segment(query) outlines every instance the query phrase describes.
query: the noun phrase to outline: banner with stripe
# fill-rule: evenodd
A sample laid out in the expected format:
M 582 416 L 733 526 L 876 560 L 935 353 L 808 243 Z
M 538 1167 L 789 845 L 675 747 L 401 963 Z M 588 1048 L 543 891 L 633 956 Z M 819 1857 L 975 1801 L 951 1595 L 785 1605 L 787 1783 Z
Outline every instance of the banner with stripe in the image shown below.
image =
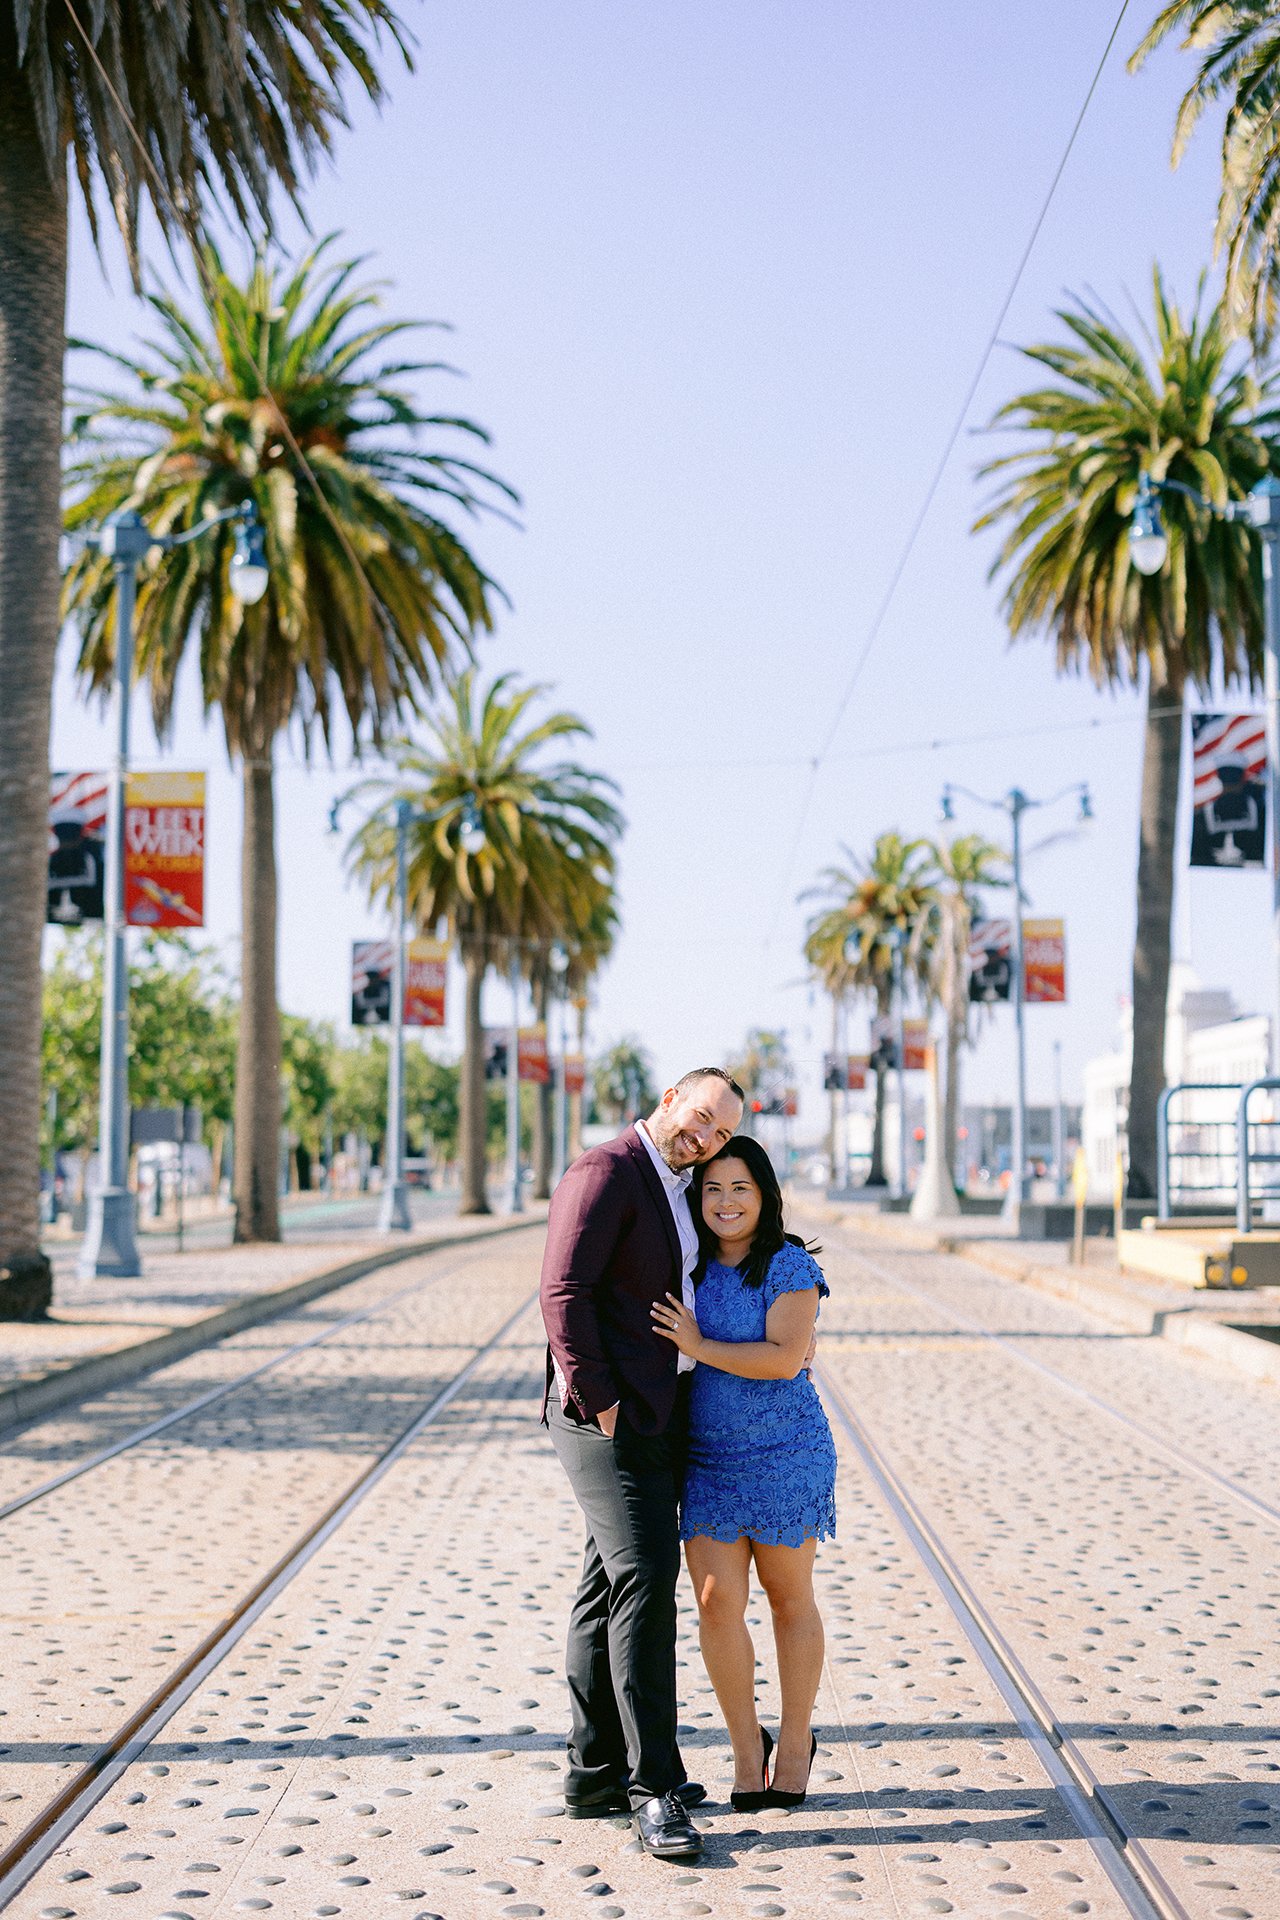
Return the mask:
M 1193 802 L 1190 865 L 1245 870 L 1265 868 L 1267 759 L 1264 716 L 1258 712 L 1191 714 Z

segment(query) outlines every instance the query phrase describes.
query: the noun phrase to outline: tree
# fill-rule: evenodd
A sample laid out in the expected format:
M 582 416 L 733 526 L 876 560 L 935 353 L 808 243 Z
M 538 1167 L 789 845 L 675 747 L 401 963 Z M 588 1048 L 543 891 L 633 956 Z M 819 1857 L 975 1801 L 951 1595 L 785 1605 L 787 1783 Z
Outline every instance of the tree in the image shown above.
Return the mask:
M 212 247 L 203 249 L 204 310 L 191 315 L 165 295 L 149 298 L 159 335 L 142 359 L 111 356 L 132 384 L 126 393 L 90 393 L 77 423 L 68 526 L 73 532 L 129 505 L 160 533 L 182 533 L 210 514 L 252 500 L 264 524 L 271 582 L 258 605 L 243 607 L 229 585 L 233 536 L 227 527 L 193 542 L 140 572 L 136 656 L 162 733 L 170 720 L 179 664 L 196 635 L 205 705 L 220 709 L 229 753 L 241 764 L 243 785 L 241 1018 L 236 1089 L 236 1239 L 275 1239 L 281 1052 L 276 987 L 276 864 L 272 757 L 275 737 L 297 719 L 308 744 L 317 729 L 329 747 L 336 704 L 342 707 L 358 750 L 362 728 L 378 742 L 388 721 L 420 706 L 443 665 L 464 653 L 474 632 L 489 626 L 493 584 L 439 513 L 445 506 L 470 514 L 508 488 L 441 443 L 442 434 L 485 440 L 473 422 L 421 412 L 409 385 L 437 367 L 393 356 L 411 323 L 377 320 L 378 290 L 352 286 L 356 263 L 327 264 L 327 241 L 290 272 L 261 253 L 246 284 L 235 282 Z M 114 671 L 113 595 L 109 562 L 86 548 L 68 571 L 66 602 L 82 629 L 81 672 L 100 688 Z
M 794 1078 L 794 1069 L 788 1052 L 785 1033 L 754 1028 L 747 1033 L 742 1053 L 730 1062 L 729 1070 L 746 1093 L 744 1124 L 747 1131 L 751 1130 L 758 1103 L 760 1112 L 766 1112 L 784 1097 Z
M 896 831 L 880 833 L 866 862 L 843 848 L 847 864 L 828 867 L 804 897 L 823 898 L 827 902 L 807 923 L 804 957 L 832 994 L 859 993 L 869 997 L 878 1020 L 888 1020 L 892 1007 L 893 948 L 890 936 L 897 930 L 907 941 L 903 962 L 907 974 L 925 988 L 929 979 L 933 899 L 925 841 L 906 840 Z M 866 1181 L 869 1186 L 885 1186 L 883 1143 L 887 1067 L 882 1049 L 875 1056 L 875 1103 L 871 1159 Z
M 147 934 L 132 959 L 130 973 L 129 1095 L 131 1106 L 199 1107 L 206 1124 L 230 1120 L 235 1018 L 231 989 L 214 955 L 180 935 Z M 42 1062 L 44 1088 L 57 1096 L 53 1148 L 90 1152 L 97 1141 L 102 990 L 101 938 L 82 932 L 67 938 L 44 976 Z
M 1184 316 L 1166 292 L 1158 267 L 1154 273 L 1154 330 L 1145 350 L 1097 305 L 1078 299 L 1056 314 L 1069 338 L 1024 349 L 1024 356 L 1052 376 L 1049 383 L 1016 397 L 998 411 L 991 428 L 1015 431 L 1020 445 L 981 470 L 1001 483 L 977 527 L 1008 526 L 991 571 L 1006 576 L 1004 607 L 1013 637 L 1044 633 L 1055 643 L 1059 671 L 1086 669 L 1097 684 L 1145 684 L 1146 696 L 1133 973 L 1133 1043 L 1129 1114 L 1128 1193 L 1143 1200 L 1155 1195 L 1157 1106 L 1162 1086 L 1184 692 L 1189 684 L 1206 690 L 1215 676 L 1254 685 L 1262 668 L 1261 552 L 1246 525 L 1222 521 L 1176 490 L 1161 497 L 1169 552 L 1161 573 L 1146 578 L 1129 564 L 1130 520 L 1140 474 L 1193 487 L 1218 507 L 1238 499 L 1278 464 L 1271 382 L 1256 383 L 1239 348 L 1234 350 L 1223 304 Z
M 943 1142 L 947 1166 L 955 1170 L 960 1102 L 961 1053 L 969 1037 L 970 1004 L 968 996 L 970 936 L 980 909 L 979 896 L 983 888 L 1007 884 L 1008 855 L 977 833 L 929 843 L 936 928 L 931 943 L 931 988 L 942 1008 L 946 1024 L 946 1069 L 942 1108 Z
M 180 9 L 115 0 L 80 9 L 0 0 L 0 898 L 4 901 L 6 955 L 0 978 L 0 1115 L 6 1144 L 0 1174 L 0 1317 L 7 1317 L 17 1299 L 48 1290 L 49 1265 L 39 1250 L 38 1177 L 41 940 L 45 913 L 49 735 L 54 658 L 60 627 L 59 509 L 62 480 L 64 327 L 70 167 L 95 232 L 98 203 L 111 206 L 135 259 L 138 219 L 145 199 L 168 234 L 195 225 L 210 192 L 239 214 L 268 218 L 275 184 L 296 199 L 302 177 L 345 119 L 341 87 L 350 75 L 374 101 L 382 94 L 373 52 L 382 35 L 403 48 L 401 28 L 385 0 L 294 0 L 237 9 L 234 32 L 222 0 L 195 0 Z
M 1280 292 L 1280 16 L 1270 0 L 1178 0 L 1162 9 L 1129 64 L 1134 71 L 1167 36 L 1180 31 L 1184 48 L 1194 50 L 1199 60 L 1196 76 L 1181 102 L 1176 120 L 1172 157 L 1179 162 L 1204 111 L 1227 98 L 1228 106 L 1222 136 L 1222 171 L 1215 240 L 1226 267 L 1225 303 L 1233 323 L 1245 327 L 1259 345 L 1268 344 L 1275 333 Z
M 592 1071 L 592 1091 L 596 1110 L 607 1122 L 622 1127 L 651 1112 L 659 1098 L 651 1056 L 635 1036 L 626 1036 L 608 1049 L 595 1061 Z
M 312 1163 L 321 1153 L 324 1125 L 332 1107 L 335 1089 L 333 1075 L 336 1040 L 331 1024 L 309 1020 L 297 1015 L 281 1015 L 282 1049 L 285 1094 L 284 1121 L 295 1139 L 294 1152 L 300 1191 L 310 1191 Z
M 470 669 L 452 683 L 449 700 L 426 720 L 424 744 L 402 739 L 388 746 L 394 777 L 367 781 L 354 791 L 375 799 L 375 809 L 351 842 L 350 857 L 375 897 L 388 898 L 395 883 L 395 803 L 404 800 L 414 811 L 409 831 L 408 890 L 411 912 L 424 930 L 445 923 L 460 952 L 466 980 L 465 1033 L 460 1102 L 462 1212 L 488 1212 L 485 1172 L 486 1107 L 481 999 L 488 967 L 506 962 L 513 942 L 520 959 L 560 938 L 570 946 L 589 932 L 603 889 L 612 885 L 615 845 L 623 827 L 612 780 L 570 761 L 547 761 L 546 752 L 567 741 L 591 737 L 585 722 L 563 710 L 526 724 L 527 712 L 546 690 L 503 675 L 482 690 Z

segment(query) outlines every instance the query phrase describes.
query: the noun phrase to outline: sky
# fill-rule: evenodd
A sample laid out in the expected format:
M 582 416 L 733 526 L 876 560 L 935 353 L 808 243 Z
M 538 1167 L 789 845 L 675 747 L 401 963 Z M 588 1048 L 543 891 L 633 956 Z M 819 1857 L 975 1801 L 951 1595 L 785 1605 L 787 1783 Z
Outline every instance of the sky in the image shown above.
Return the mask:
M 1207 126 L 1176 173 L 1169 166 L 1170 127 L 1190 62 L 1171 48 L 1134 77 L 1124 67 L 1150 16 L 1131 5 L 922 527 L 860 674 L 856 667 L 1116 19 L 1116 0 L 884 9 L 853 0 L 539 0 L 404 1 L 418 43 L 412 75 L 386 54 L 388 98 L 380 113 L 359 102 L 305 197 L 309 229 L 366 258 L 391 316 L 449 321 L 446 354 L 464 374 L 423 383 L 422 400 L 476 418 L 492 432 L 491 463 L 523 496 L 518 528 L 491 518 L 468 535 L 511 601 L 479 652 L 484 673 L 513 670 L 586 719 L 595 735 L 581 756 L 619 781 L 628 828 L 621 852 L 622 936 L 591 1011 L 592 1044 L 638 1035 L 665 1083 L 691 1064 L 729 1059 L 752 1027 L 784 1029 L 799 1072 L 803 1124 L 821 1125 L 820 1062 L 830 1018 L 800 959 L 809 888 L 829 863 L 865 854 L 881 830 L 934 834 L 945 780 L 995 799 L 1016 785 L 1040 799 L 1087 779 L 1096 818 L 1078 829 L 1070 800 L 1030 816 L 1026 877 L 1032 912 L 1067 920 L 1069 1005 L 1028 1011 L 1030 1098 L 1049 1098 L 1053 1041 L 1061 1041 L 1065 1095 L 1078 1097 L 1082 1062 L 1112 1045 L 1132 959 L 1141 700 L 1055 675 L 1051 646 L 1008 642 L 988 537 L 970 533 L 985 494 L 975 470 L 994 447 L 980 430 L 1028 378 L 1016 345 L 1052 336 L 1064 293 L 1093 291 L 1134 327 L 1149 310 L 1152 262 L 1188 303 L 1210 258 L 1218 163 L 1215 130 Z M 281 1002 L 289 1011 L 344 1022 L 351 940 L 384 931 L 326 828 L 329 802 L 354 780 L 348 741 L 310 767 L 293 738 L 278 753 Z M 1269 1006 L 1275 988 L 1265 876 L 1188 872 L 1180 860 L 1176 954 L 1249 1008 Z M 210 775 L 208 934 L 235 967 L 239 920 L 239 784 L 188 675 L 171 738 L 157 743 L 140 697 L 135 704 L 135 764 L 206 768 Z M 69 330 L 118 347 L 147 329 L 115 248 L 96 258 L 81 221 L 73 237 Z M 59 768 L 108 764 L 107 716 L 79 698 L 67 635 L 56 685 L 52 762 Z M 965 1073 L 970 1098 L 1010 1097 L 1012 1016 L 1001 1010 L 985 1025 Z M 1005 836 L 1001 815 L 960 800 L 956 828 Z M 505 987 L 492 983 L 485 1016 L 508 1019 Z M 279 226 L 287 250 L 306 242 L 287 210 Z M 172 283 L 178 269 L 153 243 L 153 273 Z M 445 1046 L 458 1044 L 457 993 Z

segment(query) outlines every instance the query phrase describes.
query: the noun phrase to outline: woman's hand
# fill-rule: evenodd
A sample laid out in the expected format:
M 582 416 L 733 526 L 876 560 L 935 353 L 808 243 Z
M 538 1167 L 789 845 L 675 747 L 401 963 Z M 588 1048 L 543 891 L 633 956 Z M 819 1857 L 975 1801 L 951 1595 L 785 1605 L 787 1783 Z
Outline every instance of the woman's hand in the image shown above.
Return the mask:
M 679 1299 L 668 1293 L 663 1301 L 654 1303 L 651 1312 L 655 1331 L 675 1344 L 680 1352 L 697 1360 L 703 1340 L 695 1315 Z

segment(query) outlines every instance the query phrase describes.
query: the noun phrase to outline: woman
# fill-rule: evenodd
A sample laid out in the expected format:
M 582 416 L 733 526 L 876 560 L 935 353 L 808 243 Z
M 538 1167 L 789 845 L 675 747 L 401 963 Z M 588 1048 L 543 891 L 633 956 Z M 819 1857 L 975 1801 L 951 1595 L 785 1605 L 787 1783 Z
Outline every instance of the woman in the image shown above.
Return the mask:
M 735 1774 L 732 1804 L 738 1812 L 803 1803 L 816 1746 L 810 1723 L 824 1658 L 824 1631 L 812 1590 L 816 1542 L 835 1533 L 835 1451 L 828 1422 L 804 1365 L 821 1298 L 829 1291 L 815 1260 L 796 1237 L 784 1232 L 781 1188 L 766 1151 L 750 1137 L 735 1137 L 696 1172 L 691 1208 L 700 1238 L 695 1315 L 671 1294 L 653 1308 L 655 1329 L 696 1361 L 690 1401 L 690 1446 L 680 1528 L 699 1611 L 701 1649 L 733 1746 Z M 756 1717 L 754 1649 L 745 1621 L 752 1561 L 771 1605 L 783 1710 L 776 1748 Z

